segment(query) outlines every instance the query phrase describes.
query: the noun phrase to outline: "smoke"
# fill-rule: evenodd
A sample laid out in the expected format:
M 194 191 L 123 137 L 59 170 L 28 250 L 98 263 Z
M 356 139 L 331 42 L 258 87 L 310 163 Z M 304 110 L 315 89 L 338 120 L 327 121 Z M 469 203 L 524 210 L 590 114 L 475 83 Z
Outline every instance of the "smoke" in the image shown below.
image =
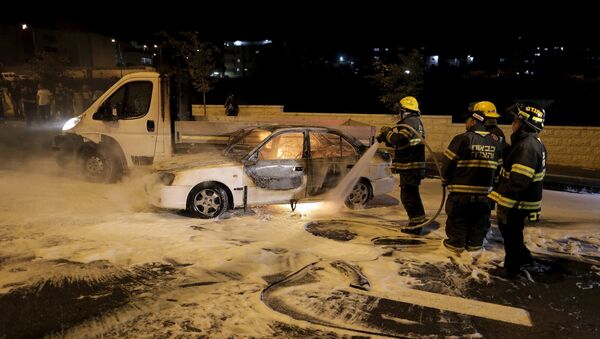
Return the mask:
M 58 123 L 37 124 L 29 127 L 22 121 L 8 121 L 0 125 L 0 169 L 7 168 L 23 169 L 22 166 L 35 161 L 48 158 L 52 151 L 52 137 L 60 132 L 60 127 L 56 127 Z
M 344 202 L 362 175 L 368 171 L 368 167 L 378 148 L 378 144 L 376 142 L 367 150 L 359 160 L 334 189 L 326 194 L 324 200 L 325 202 L 318 211 L 317 214 L 332 214 L 337 212 L 341 209 Z
M 85 181 L 81 173 L 81 168 L 76 164 L 62 169 L 53 159 L 52 142 L 53 137 L 60 133 L 59 122 L 29 127 L 22 121 L 8 121 L 0 126 L 0 192 L 3 202 L 0 208 L 3 221 L 8 224 L 21 225 L 38 222 L 42 222 L 50 225 L 64 219 L 64 215 L 70 215 L 73 223 L 81 222 L 86 223 L 105 219 L 107 212 L 127 213 L 151 210 L 144 189 L 144 181 L 151 168 L 134 169 L 117 184 L 92 183 Z

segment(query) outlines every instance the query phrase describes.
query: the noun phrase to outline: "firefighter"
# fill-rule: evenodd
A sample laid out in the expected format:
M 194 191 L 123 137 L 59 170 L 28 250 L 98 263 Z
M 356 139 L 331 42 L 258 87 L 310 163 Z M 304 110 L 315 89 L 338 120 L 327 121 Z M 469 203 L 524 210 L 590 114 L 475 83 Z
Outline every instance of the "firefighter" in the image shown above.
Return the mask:
M 489 228 L 490 204 L 487 195 L 492 189 L 495 177 L 500 163 L 502 149 L 500 138 L 495 134 L 486 131 L 485 124 L 486 116 L 482 111 L 471 108 L 465 124 L 466 132 L 455 136 L 444 153 L 441 170 L 443 184 L 447 186 L 449 193 L 445 208 L 447 214 L 446 229 L 447 239 L 443 240 L 443 245 L 454 253 L 459 254 L 464 250 L 472 252 L 481 250 L 485 236 Z
M 484 124 L 486 131 L 490 132 L 498 136 L 500 140 L 502 148 L 502 152 L 506 152 L 509 146 L 506 141 L 505 133 L 498 127 L 496 119 L 500 117 L 499 113 L 497 112 L 496 107 L 492 102 L 488 101 L 478 101 L 480 102 L 475 102 L 469 105 L 469 110 L 472 114 L 476 112 L 485 117 Z M 493 211 L 495 207 L 495 202 L 490 201 L 490 207 Z M 494 189 L 498 182 L 498 172 L 495 178 L 494 184 L 495 182 Z
M 547 152 L 538 134 L 544 129 L 545 111 L 541 107 L 531 104 L 517 103 L 509 108 L 508 112 L 514 119 L 512 124 L 511 149 L 504 157 L 502 168 L 500 174 L 500 184 L 489 194 L 489 198 L 493 200 L 498 204 L 496 213 L 498 221 L 498 225 L 504 240 L 505 255 L 504 266 L 508 275 L 515 275 L 519 273 L 522 267 L 533 264 L 530 252 L 524 244 L 523 231 L 526 220 L 533 221 L 539 221 L 541 211 L 542 189 L 547 156 Z
M 393 171 L 400 176 L 401 201 L 409 217 L 408 227 L 401 228 L 402 232 L 410 234 L 420 235 L 422 228 L 417 226 L 425 222 L 426 218 L 424 209 L 420 195 L 419 188 L 421 180 L 425 178 L 426 171 L 425 154 L 425 147 L 421 138 L 425 137 L 423 125 L 420 119 L 420 112 L 418 103 L 415 97 L 411 96 L 406 96 L 399 101 L 401 119 L 397 123 L 396 128 L 382 127 L 381 131 L 377 138 L 378 142 L 385 142 L 386 146 L 394 148 Z M 418 132 L 418 135 L 409 129 L 401 125 L 408 125 Z

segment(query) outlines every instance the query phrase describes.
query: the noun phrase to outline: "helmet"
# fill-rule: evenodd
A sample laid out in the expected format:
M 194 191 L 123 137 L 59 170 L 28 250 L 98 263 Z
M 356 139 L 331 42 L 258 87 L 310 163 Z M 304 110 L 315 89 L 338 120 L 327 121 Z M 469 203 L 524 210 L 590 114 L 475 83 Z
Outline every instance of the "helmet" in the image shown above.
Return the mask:
M 406 96 L 399 101 L 400 106 L 402 109 L 414 112 L 420 113 L 418 102 L 415 97 L 411 96 Z
M 480 102 L 471 103 L 469 106 L 469 111 L 472 113 L 478 113 L 482 114 L 487 118 L 499 118 L 500 116 L 497 112 L 496 107 L 492 102 L 488 101 L 478 101 Z
M 533 104 L 517 103 L 507 109 L 508 113 L 516 119 L 518 119 L 524 122 L 531 127 L 537 131 L 541 131 L 544 127 L 544 123 L 546 114 L 544 109 L 537 105 Z

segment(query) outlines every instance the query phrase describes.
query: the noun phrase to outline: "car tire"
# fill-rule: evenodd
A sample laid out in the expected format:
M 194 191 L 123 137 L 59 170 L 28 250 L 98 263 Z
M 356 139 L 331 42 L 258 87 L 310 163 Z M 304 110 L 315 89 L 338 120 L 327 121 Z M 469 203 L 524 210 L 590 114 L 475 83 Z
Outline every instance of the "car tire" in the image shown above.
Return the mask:
M 116 160 L 105 152 L 97 149 L 93 150 L 89 150 L 84 153 L 82 157 L 82 170 L 85 177 L 88 181 L 97 182 L 114 182 L 118 180 L 122 172 L 118 163 Z
M 371 200 L 372 194 L 372 189 L 369 181 L 365 179 L 361 179 L 354 187 L 350 194 L 345 201 L 346 206 L 351 209 L 358 209 L 365 208 L 369 200 Z
M 227 192 L 222 186 L 215 184 L 199 184 L 190 191 L 187 201 L 187 212 L 193 217 L 204 219 L 208 219 L 217 218 L 227 210 L 229 206 L 229 198 Z

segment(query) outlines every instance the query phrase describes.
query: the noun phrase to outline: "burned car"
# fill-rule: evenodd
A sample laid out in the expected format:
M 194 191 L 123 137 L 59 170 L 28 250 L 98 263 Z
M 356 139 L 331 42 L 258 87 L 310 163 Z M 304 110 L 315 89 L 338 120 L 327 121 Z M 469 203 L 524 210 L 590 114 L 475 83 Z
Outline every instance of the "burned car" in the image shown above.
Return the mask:
M 310 127 L 257 126 L 242 129 L 231 135 L 225 149 L 220 155 L 215 153 L 183 156 L 155 165 L 155 183 L 147 188 L 151 203 L 156 207 L 185 210 L 192 216 L 206 219 L 217 217 L 228 209 L 259 205 L 303 202 L 323 199 L 324 193 L 333 188 L 351 169 L 368 147 L 355 138 L 338 130 L 324 127 Z M 375 196 L 392 192 L 395 180 L 391 173 L 391 159 L 387 153 L 378 151 L 364 171 L 344 203 L 350 207 L 362 207 Z

